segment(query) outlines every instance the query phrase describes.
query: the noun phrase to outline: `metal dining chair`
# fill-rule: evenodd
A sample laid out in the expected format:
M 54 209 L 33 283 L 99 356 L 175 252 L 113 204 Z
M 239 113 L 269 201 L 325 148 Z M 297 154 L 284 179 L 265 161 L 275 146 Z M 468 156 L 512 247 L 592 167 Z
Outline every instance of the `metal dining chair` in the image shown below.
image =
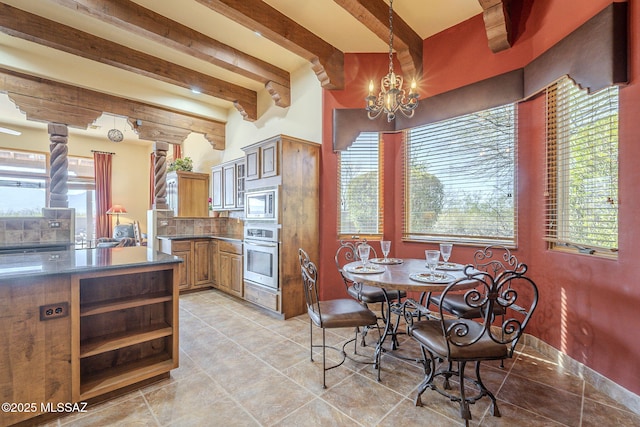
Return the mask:
M 495 277 L 488 272 L 475 270 L 470 265 L 465 268 L 465 276 L 451 283 L 441 294 L 440 303 L 430 319 L 416 320 L 413 313 L 420 305 L 411 300 L 405 301 L 406 310 L 407 333 L 420 345 L 425 376 L 418 388 L 415 405 L 422 406 L 421 396 L 429 388 L 460 404 L 460 414 L 467 426 L 472 417 L 469 405 L 487 395 L 491 400 L 492 415 L 500 417 L 495 397 L 483 383 L 480 370 L 481 362 L 489 360 L 503 360 L 512 357 L 516 346 L 524 331 L 537 305 L 538 299 L 538 290 L 534 282 L 525 275 L 528 266 L 519 264 L 512 269 L 506 270 Z M 444 306 L 446 300 L 454 294 L 462 296 L 461 300 L 468 310 L 475 310 L 481 315 L 476 319 L 454 317 Z M 465 369 L 468 362 L 475 363 L 475 377 L 465 376 Z M 451 391 L 450 377 L 458 377 L 458 391 Z M 475 388 L 474 394 L 469 397 L 467 389 L 470 385 Z M 440 385 L 434 380 L 443 377 L 443 381 Z M 497 310 L 502 316 L 494 315 Z
M 366 285 L 354 282 L 346 277 L 343 272 L 344 266 L 349 263 L 360 260 L 358 253 L 358 247 L 363 244 L 368 244 L 366 240 L 354 241 L 341 240 L 334 258 L 337 268 L 340 273 L 346 288 L 347 293 L 356 300 L 368 308 L 370 304 L 380 304 L 380 319 L 387 324 L 385 304 L 389 303 L 399 307 L 399 303 L 406 295 L 406 291 L 387 291 L 385 297 L 385 291 L 378 287 Z M 398 344 L 396 336 L 398 323 L 397 321 L 392 334 L 392 343 L 393 349 L 397 348 Z M 377 253 L 375 249 L 372 245 L 370 259 L 377 258 Z M 365 340 L 367 333 L 366 327 L 362 335 L 362 346 L 366 345 Z M 399 315 L 401 313 L 396 310 Z
M 375 360 L 366 360 L 349 356 L 345 350 L 346 346 L 354 342 L 354 355 L 359 356 L 357 352 L 357 337 L 360 327 L 376 327 L 380 336 L 380 330 L 377 324 L 377 316 L 365 306 L 350 298 L 346 298 L 320 301 L 318 287 L 318 273 L 316 265 L 310 260 L 308 254 L 300 247 L 299 256 L 304 292 L 308 315 L 310 319 L 310 357 L 313 362 L 313 347 L 322 347 L 323 381 L 323 388 L 326 388 L 326 372 L 343 364 L 347 358 L 358 363 L 376 364 Z M 351 328 L 355 328 L 355 337 L 345 342 L 341 350 L 326 345 L 325 333 L 326 329 L 337 328 Z M 326 347 L 342 352 L 342 360 L 338 363 L 326 368 Z M 313 325 L 322 329 L 322 346 L 313 345 Z

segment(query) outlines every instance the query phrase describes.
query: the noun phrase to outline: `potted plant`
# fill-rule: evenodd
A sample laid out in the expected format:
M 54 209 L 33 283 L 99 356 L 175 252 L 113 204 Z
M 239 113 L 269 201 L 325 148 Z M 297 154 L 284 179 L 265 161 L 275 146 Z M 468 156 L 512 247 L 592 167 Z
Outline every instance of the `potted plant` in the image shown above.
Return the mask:
M 191 172 L 193 169 L 193 160 L 189 157 L 182 158 L 178 158 L 173 161 L 169 164 L 168 170 L 169 172 L 174 171 L 184 171 Z

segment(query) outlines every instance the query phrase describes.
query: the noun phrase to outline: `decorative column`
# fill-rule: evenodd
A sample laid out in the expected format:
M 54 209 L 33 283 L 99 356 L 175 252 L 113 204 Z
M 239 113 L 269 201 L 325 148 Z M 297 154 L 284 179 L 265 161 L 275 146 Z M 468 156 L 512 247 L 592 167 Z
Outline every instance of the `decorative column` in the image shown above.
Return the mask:
M 68 208 L 68 149 L 67 145 L 68 139 L 68 130 L 67 125 L 58 123 L 48 123 L 48 130 L 50 141 L 50 179 L 51 177 L 50 192 L 49 207 L 54 208 Z
M 168 209 L 166 189 L 166 177 L 167 173 L 166 158 L 170 143 L 158 141 L 154 143 L 155 158 L 154 171 L 154 200 L 153 209 Z

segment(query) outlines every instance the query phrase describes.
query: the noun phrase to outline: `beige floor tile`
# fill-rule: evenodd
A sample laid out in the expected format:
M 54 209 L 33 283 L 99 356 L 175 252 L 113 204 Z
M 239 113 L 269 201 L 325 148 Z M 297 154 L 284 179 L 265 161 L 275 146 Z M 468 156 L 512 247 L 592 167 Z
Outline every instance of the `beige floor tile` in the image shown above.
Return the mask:
M 356 427 L 360 425 L 335 408 L 324 401 L 319 399 L 315 399 L 296 410 L 282 420 L 272 425 L 275 427 L 298 427 L 302 426 L 327 427 Z
M 118 401 L 92 408 L 85 416 L 77 418 L 62 419 L 60 424 L 66 427 L 83 427 L 124 426 L 134 426 L 138 427 L 147 426 L 158 426 L 158 424 L 142 395 L 137 391 L 134 396 L 125 400 L 118 399 Z

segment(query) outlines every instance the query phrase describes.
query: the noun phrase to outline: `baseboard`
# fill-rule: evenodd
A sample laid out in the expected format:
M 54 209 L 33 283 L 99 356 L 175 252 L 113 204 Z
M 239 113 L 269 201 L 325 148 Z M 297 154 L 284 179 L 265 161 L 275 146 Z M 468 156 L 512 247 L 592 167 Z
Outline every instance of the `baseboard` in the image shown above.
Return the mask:
M 616 401 L 625 405 L 628 409 L 636 414 L 640 415 L 640 397 L 634 393 L 617 384 L 594 370 L 577 361 L 536 337 L 528 334 L 524 334 L 521 341 L 525 345 L 533 348 L 548 357 L 552 358 L 569 373 L 583 379 L 592 386 Z

